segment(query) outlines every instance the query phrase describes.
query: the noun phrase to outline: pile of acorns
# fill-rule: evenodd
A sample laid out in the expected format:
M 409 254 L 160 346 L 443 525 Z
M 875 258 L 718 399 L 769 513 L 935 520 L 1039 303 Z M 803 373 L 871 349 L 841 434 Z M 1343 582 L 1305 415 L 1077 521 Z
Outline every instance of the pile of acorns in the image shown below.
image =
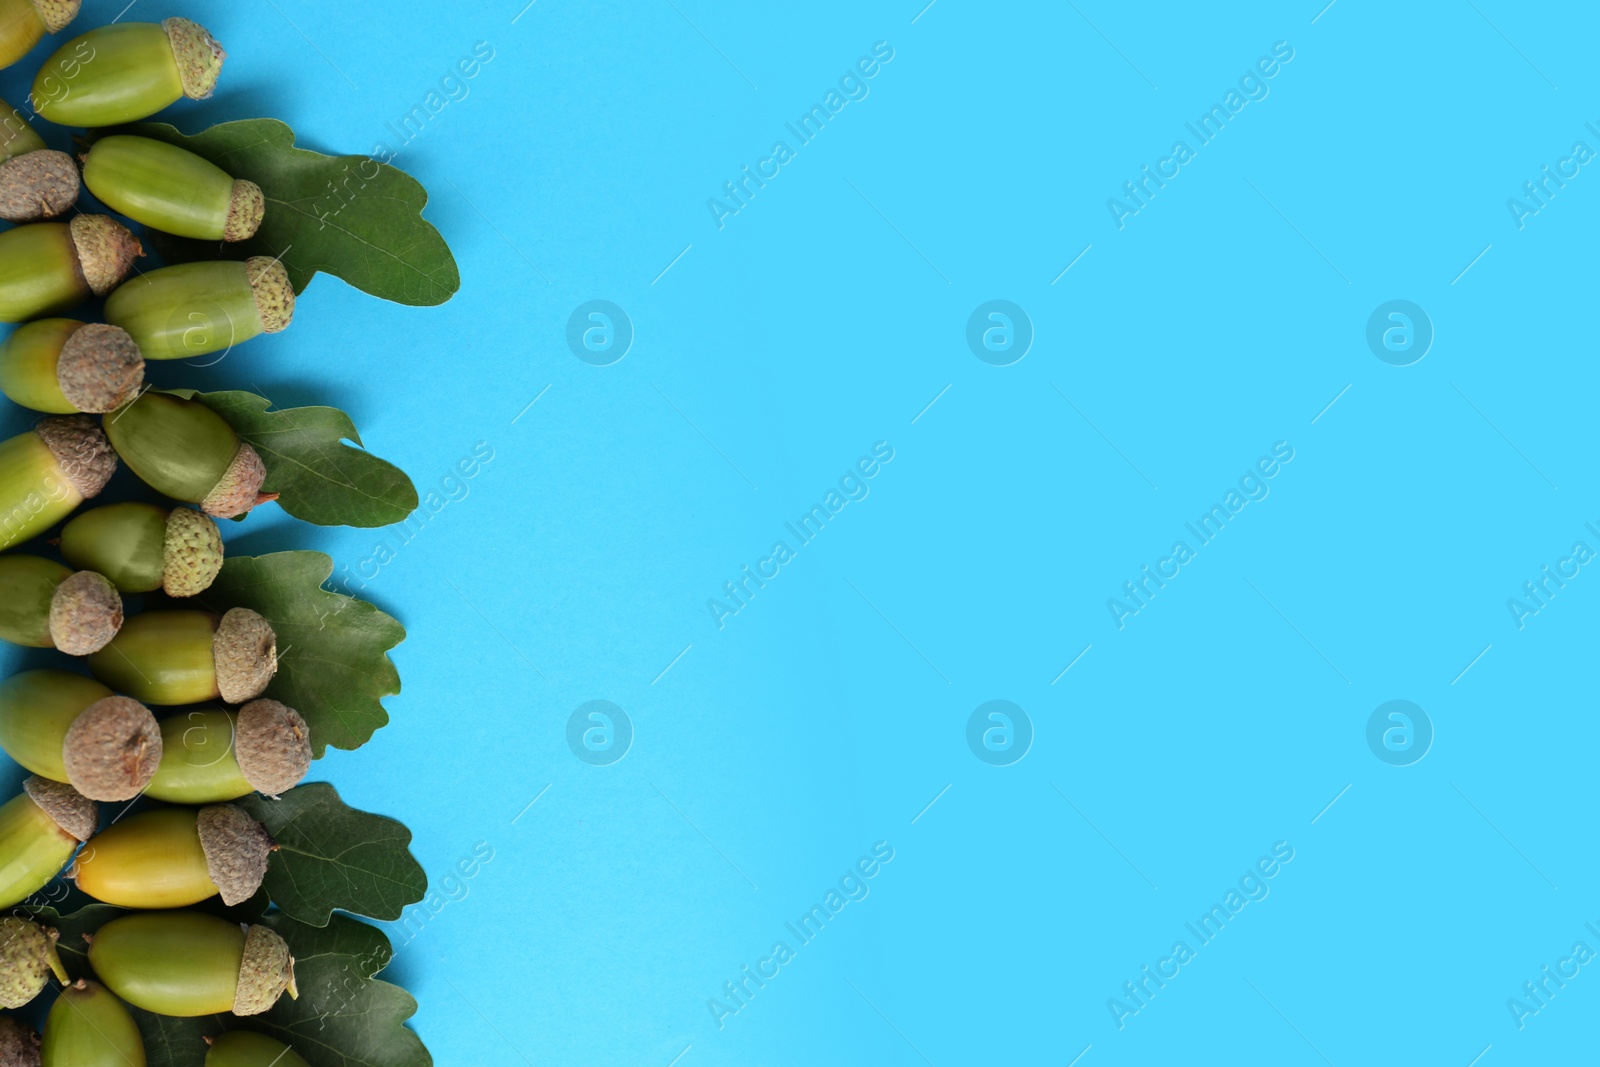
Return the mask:
M 49 149 L 19 113 L 0 102 L 0 218 L 20 224 L 0 234 L 0 323 L 23 323 L 0 347 L 0 393 L 46 416 L 31 431 L 0 443 L 0 551 L 45 534 L 104 488 L 119 459 L 174 507 L 124 502 L 82 512 L 59 531 L 60 562 L 31 555 L 0 554 L 0 638 L 86 658 L 91 676 L 58 669 L 32 670 L 0 683 L 0 747 L 31 774 L 22 794 L 0 808 L 0 908 L 19 906 L 67 870 L 79 890 L 102 902 L 135 910 L 100 927 L 86 949 L 95 980 L 70 982 L 57 954 L 56 934 L 19 911 L 0 919 L 0 1008 L 25 1007 L 55 975 L 64 984 L 40 1039 L 13 1017 L 0 1016 L 0 1067 L 144 1067 L 145 1051 L 128 1005 L 166 1016 L 258 1015 L 295 990 L 293 961 L 284 940 L 263 924 L 244 927 L 196 906 L 217 897 L 232 906 L 257 894 L 276 843 L 259 823 L 230 802 L 257 792 L 276 796 L 302 780 L 313 755 L 307 724 L 294 710 L 262 696 L 277 667 L 276 637 L 269 622 L 253 611 L 153 610 L 125 619 L 122 595 L 156 592 L 180 599 L 203 593 L 223 565 L 223 545 L 215 518 L 237 517 L 265 499 L 263 461 L 221 416 L 193 398 L 144 388 L 144 360 L 200 356 L 288 326 L 296 297 L 283 266 L 271 258 L 186 263 L 126 278 L 143 248 L 128 228 L 112 217 L 76 212 L 80 181 L 104 205 L 151 230 L 203 241 L 239 242 L 254 235 L 267 209 L 261 189 L 180 148 L 141 136 L 100 135 L 79 160 Z M 91 130 L 140 121 L 181 98 L 210 97 L 225 54 L 202 26 L 173 17 L 160 24 L 121 23 L 90 31 L 58 49 L 35 80 L 30 102 L 38 118 Z M 76 16 L 80 0 L 0 0 L 0 68 L 13 63 Z M 236 1029 L 213 1042 L 207 1067 L 305 1067 L 302 1057 L 268 1036 Z M 130 802 L 141 795 L 169 805 L 118 818 L 101 831 L 96 802 Z M 104 325 L 52 317 L 104 296 Z M 196 705 L 158 720 L 148 708 Z

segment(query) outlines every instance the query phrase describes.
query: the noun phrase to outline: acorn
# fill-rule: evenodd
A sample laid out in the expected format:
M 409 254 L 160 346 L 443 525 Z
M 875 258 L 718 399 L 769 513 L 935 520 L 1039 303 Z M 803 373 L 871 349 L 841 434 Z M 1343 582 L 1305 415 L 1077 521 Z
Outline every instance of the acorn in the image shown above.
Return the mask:
M 37 222 L 0 233 L 0 322 L 13 323 L 65 311 L 93 296 L 105 296 L 125 278 L 135 258 L 144 254 L 141 245 L 128 229 L 106 215 L 77 215 L 69 223 Z
M 102 902 L 131 909 L 151 910 L 186 907 L 219 895 L 229 907 L 246 901 L 259 890 L 267 870 L 269 855 L 279 847 L 262 824 L 234 805 L 222 804 L 197 809 L 182 807 L 148 811 L 124 818 L 90 840 L 75 864 L 72 876 L 79 889 Z
M 256 792 L 275 798 L 303 780 L 313 759 L 310 732 L 303 718 L 294 710 L 272 699 L 257 699 L 234 711 L 218 708 L 193 709 L 173 715 L 160 724 L 163 743 L 162 761 L 144 793 L 154 799 L 179 804 L 212 804 L 238 799 Z
M 87 655 L 103 648 L 115 635 L 123 620 L 123 603 L 114 585 L 102 575 L 91 571 L 74 572 L 68 567 L 44 558 L 19 554 L 0 555 L 0 638 L 27 647 L 55 648 L 70 655 Z
M 58 216 L 75 204 L 80 188 L 80 178 L 71 156 L 66 153 L 50 150 L 18 111 L 0 99 L 0 177 L 0 219 L 12 222 L 26 222 Z M 9 0 L 0 0 L 1 9 Z
M 276 639 L 272 627 L 261 615 L 247 608 L 234 608 L 221 615 L 199 610 L 172 610 L 145 612 L 128 620 L 108 646 L 88 657 L 89 668 L 99 680 L 140 701 L 156 705 L 181 705 L 217 700 L 239 705 L 262 695 L 277 668 Z
M 12 1016 L 0 1016 L 0 1067 L 40 1067 L 40 1036 Z
M 189 507 L 169 509 L 148 503 L 128 502 L 95 507 L 72 518 L 62 529 L 59 544 L 61 555 L 74 567 L 103 574 L 122 593 L 147 593 L 159 589 L 174 598 L 194 597 L 209 587 L 221 569 L 225 553 L 216 521 Z
M 139 136 L 113 135 L 99 138 L 83 157 L 83 181 L 99 200 L 118 212 L 156 230 L 198 240 L 236 242 L 253 237 L 264 215 L 265 199 L 259 186 L 248 180 L 236 180 L 210 161 L 175 145 Z
M 276 932 L 260 924 L 246 927 L 194 910 L 137 913 L 113 920 L 89 938 L 89 963 L 107 987 L 135 1007 L 169 1017 L 195 1017 L 230 1012 L 243 1017 L 268 1011 L 285 991 L 295 998 L 294 962 L 286 943 Z
M 52 414 L 103 413 L 115 410 L 135 396 L 143 382 L 144 358 L 128 334 L 118 327 L 98 324 L 86 325 L 73 319 L 53 318 L 31 322 L 19 328 L 0 346 L 0 392 L 21 406 Z
M 32 99 L 39 115 L 57 124 L 92 128 L 112 126 L 144 119 L 182 98 L 208 99 L 213 93 L 226 53 L 204 28 L 187 19 L 169 18 L 161 23 L 115 23 L 97 28 L 66 43 L 47 62 L 33 82 Z
M 0 99 L 0 160 L 6 160 L 33 152 L 46 150 L 47 144 L 31 126 L 21 111 Z
M 258 504 L 277 497 L 259 492 L 267 472 L 256 450 L 242 440 L 225 419 L 203 403 L 165 392 L 146 391 L 104 420 L 105 434 L 118 455 L 147 485 L 166 496 L 199 505 L 206 514 L 226 519 L 244 514 Z
M 293 1051 L 290 1046 L 264 1035 L 248 1031 L 233 1030 L 213 1038 L 206 1038 L 210 1046 L 203 1067 L 309 1067 L 306 1060 Z
M 55 34 L 66 28 L 78 14 L 82 0 L 0 0 L 0 68 L 9 67 L 25 56 L 47 34 Z
M 60 670 L 44 669 L 19 673 L 0 684 L 0 748 L 30 772 L 56 782 L 65 782 L 92 801 L 125 801 L 135 798 L 153 776 L 162 756 L 162 735 L 153 715 L 139 702 L 118 695 L 94 680 Z
M 168 266 L 125 281 L 105 302 L 105 319 L 129 332 L 148 360 L 189 358 L 226 350 L 265 333 L 277 333 L 291 325 L 296 297 L 284 265 L 277 258 L 257 256 L 240 261 L 212 260 Z
M 63 989 L 46 1020 L 41 1050 L 41 1067 L 147 1067 L 146 1052 L 139 1029 L 127 1007 L 116 997 L 96 982 L 80 979 Z
M 24 792 L 0 808 L 0 909 L 15 906 L 40 890 L 68 863 L 79 844 L 93 836 L 98 817 L 97 805 L 68 785 L 34 776 L 24 782 Z
M 43 990 L 51 974 L 64 984 L 69 980 L 58 956 L 56 945 L 59 936 L 56 931 L 17 917 L 2 917 L 0 921 L 0 1008 L 16 1009 L 26 1006 Z
M 90 417 L 80 415 L 51 417 L 40 420 L 34 429 L 0 443 L 0 551 L 33 538 L 66 517 L 86 499 L 98 495 L 116 469 L 116 457 L 105 435 Z

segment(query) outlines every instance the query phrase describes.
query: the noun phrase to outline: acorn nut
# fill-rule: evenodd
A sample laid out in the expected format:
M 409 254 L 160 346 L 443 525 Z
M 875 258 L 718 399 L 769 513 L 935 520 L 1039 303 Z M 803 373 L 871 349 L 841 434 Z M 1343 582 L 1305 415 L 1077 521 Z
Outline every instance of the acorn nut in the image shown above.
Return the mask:
M 162 734 L 151 712 L 136 701 L 112 693 L 110 689 L 92 679 L 58 670 L 47 669 L 22 672 L 0 683 L 0 748 L 30 772 L 56 782 L 65 782 L 92 801 L 125 801 L 135 798 L 154 775 L 162 754 Z
M 260 491 L 267 471 L 256 451 L 241 439 L 227 421 L 203 403 L 166 392 L 146 391 L 104 421 L 105 433 L 116 453 L 141 480 L 164 496 L 199 505 L 206 514 L 226 519 L 244 514 L 258 504 L 277 497 Z
M 182 804 L 211 804 L 234 800 L 256 792 L 275 797 L 291 789 L 303 779 L 313 759 L 310 732 L 302 716 L 276 700 L 258 699 L 245 705 L 236 712 L 219 708 L 190 710 L 173 715 L 161 723 L 163 753 L 158 769 L 144 792 L 153 799 Z
M 12 1016 L 0 1016 L 0 1067 L 40 1067 L 40 1036 Z
M 82 0 L 0 0 L 0 68 L 9 67 L 25 56 L 47 34 L 57 33 L 66 28 L 78 14 Z
M 236 180 L 213 163 L 176 145 L 139 136 L 111 135 L 96 140 L 83 158 L 83 181 L 98 199 L 118 212 L 156 230 L 197 240 L 237 242 L 253 237 L 265 212 L 263 191 L 252 181 Z
M 242 904 L 258 891 L 266 873 L 269 855 L 278 847 L 264 826 L 237 807 L 225 804 L 198 808 L 174 808 L 148 811 L 124 818 L 88 841 L 72 872 L 78 888 L 101 902 L 127 908 L 150 910 L 185 907 L 219 895 L 225 905 Z
M 0 345 L 0 392 L 21 406 L 52 414 L 105 413 L 120 407 L 136 394 L 143 382 L 144 360 L 130 336 L 118 327 L 100 324 L 86 325 L 73 319 L 51 318 L 24 324 Z
M 50 150 L 17 110 L 0 99 L 0 220 L 21 223 L 58 216 L 74 205 L 80 190 L 80 178 L 72 157 L 66 153 Z M 9 0 L 0 0 L 1 9 Z M 0 12 L 0 24 L 5 20 Z
M 115 23 L 97 28 L 64 44 L 47 62 L 33 82 L 32 99 L 39 116 L 61 125 L 94 128 L 140 121 L 184 97 L 203 100 L 212 96 L 226 53 L 204 28 L 187 19 L 170 18 L 161 23 Z
M 108 297 L 105 307 L 105 319 L 129 332 L 147 359 L 158 360 L 189 358 L 227 350 L 263 334 L 280 332 L 292 322 L 296 296 L 284 265 L 277 258 L 256 256 L 242 262 L 226 260 L 201 261 L 165 267 L 127 280 Z
M 93 836 L 98 820 L 97 805 L 67 785 L 35 776 L 24 782 L 24 792 L 0 808 L 0 908 L 8 908 L 20 903 L 44 887 L 68 863 L 79 844 Z
M 25 647 L 55 648 L 70 655 L 87 655 L 104 647 L 115 635 L 123 620 L 123 607 L 120 595 L 109 580 L 93 571 L 74 571 L 49 559 L 19 554 L 0 555 L 0 638 Z
M 265 1035 L 248 1031 L 234 1030 L 208 1040 L 211 1046 L 204 1062 L 204 1067 L 309 1067 L 306 1061 L 289 1046 Z
M 81 979 L 63 989 L 46 1020 L 41 1051 L 41 1067 L 147 1067 L 146 1052 L 140 1032 L 130 1012 L 122 1002 L 97 982 Z
M 62 528 L 59 546 L 62 556 L 74 567 L 104 574 L 122 593 L 147 593 L 159 589 L 174 598 L 194 597 L 209 587 L 221 569 L 224 553 L 220 532 L 213 519 L 189 507 L 169 509 L 152 504 L 128 502 L 97 507 L 77 514 Z
M 68 976 L 60 961 L 56 946 L 58 935 L 56 931 L 17 917 L 2 917 L 0 921 L 0 1008 L 16 1009 L 26 1006 L 43 990 L 52 974 L 63 983 L 68 982 Z
M 105 215 L 78 215 L 69 222 L 36 222 L 0 233 L 0 322 L 13 323 L 65 311 L 93 296 L 105 296 L 127 276 L 134 259 L 144 254 L 141 245 L 127 228 Z
M 133 914 L 109 922 L 90 938 L 88 955 L 91 966 L 108 988 L 135 1007 L 169 1017 L 193 1017 L 230 1012 L 241 1017 L 267 1012 L 285 991 L 295 998 L 294 961 L 284 940 L 274 931 L 262 925 L 242 926 L 208 914 L 192 911 L 163 911 Z
M 55 416 L 40 420 L 32 430 L 0 443 L 0 551 L 35 537 L 68 516 L 84 500 L 98 495 L 116 469 L 116 456 L 100 427 L 89 416 Z
M 141 701 L 156 705 L 180 705 L 216 700 L 238 705 L 260 696 L 277 670 L 276 639 L 271 625 L 259 614 L 247 608 L 233 608 L 220 616 L 200 610 L 176 610 L 145 612 L 126 621 L 118 635 L 106 647 L 89 657 L 89 667 L 99 680 Z

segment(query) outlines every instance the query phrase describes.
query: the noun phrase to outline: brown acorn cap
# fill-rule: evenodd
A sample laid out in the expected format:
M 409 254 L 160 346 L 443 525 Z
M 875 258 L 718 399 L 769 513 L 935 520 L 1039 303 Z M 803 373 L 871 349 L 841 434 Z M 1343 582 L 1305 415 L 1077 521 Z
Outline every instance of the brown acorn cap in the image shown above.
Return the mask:
M 247 272 L 264 333 L 280 332 L 292 322 L 296 297 L 285 267 L 278 258 L 258 256 L 246 259 Z
M 275 700 L 259 699 L 244 705 L 238 712 L 235 731 L 234 752 L 243 777 L 256 791 L 275 797 L 297 785 L 305 776 L 313 759 L 309 728 L 303 718 L 293 709 Z
M 0 1016 L 0 1067 L 40 1067 L 40 1039 L 38 1035 L 19 1021 L 9 1016 Z
M 78 715 L 66 735 L 63 748 L 64 766 L 73 787 L 89 799 L 104 801 L 126 801 L 138 796 L 153 778 L 161 760 L 162 740 L 158 724 L 147 708 L 130 697 L 110 696 L 95 702 Z
M 85 797 L 68 784 L 56 782 L 34 775 L 24 782 L 24 790 L 33 802 L 53 820 L 61 830 L 81 843 L 90 839 L 95 833 L 98 822 L 98 811 L 95 802 Z
M 174 17 L 161 22 L 172 47 L 184 93 L 190 99 L 207 99 L 212 95 L 227 53 L 203 26 L 186 19 Z
M 55 589 L 49 613 L 49 626 L 52 640 L 58 650 L 70 655 L 79 656 L 89 655 L 103 648 L 117 635 L 124 618 L 122 599 L 114 584 L 102 575 L 92 571 L 78 571 L 63 580 Z
M 52 973 L 64 984 L 68 979 L 56 950 L 57 932 L 16 917 L 0 917 L 0 1008 L 21 1008 L 33 1000 L 43 989 Z
M 223 238 L 224 242 L 239 242 L 254 236 L 264 216 L 265 208 L 264 194 L 257 184 L 249 180 L 239 179 L 233 183 L 230 206 L 225 221 Z
M 92 498 L 100 492 L 116 470 L 117 456 L 96 420 L 84 415 L 44 417 L 35 425 L 34 431 L 54 455 L 59 472 L 82 497 Z
M 66 400 L 81 412 L 104 413 L 116 410 L 136 394 L 143 382 L 145 364 L 140 349 L 129 334 L 119 327 L 105 324 L 88 324 L 75 330 L 62 347 L 56 366 L 57 381 Z
M 219 692 L 223 701 L 230 704 L 241 704 L 259 697 L 266 688 L 277 669 L 275 632 L 265 618 L 250 609 L 235 607 L 223 615 L 213 639 L 213 654 Z
M 258 454 L 248 443 L 242 442 L 223 477 L 201 503 L 201 508 L 206 514 L 222 518 L 232 518 L 246 513 L 262 501 L 261 486 L 265 480 L 266 470 Z
M 81 0 L 33 0 L 33 5 L 48 33 L 55 34 L 66 28 L 76 18 L 81 6 Z
M 218 887 L 223 902 L 229 907 L 246 901 L 259 889 L 266 873 L 270 854 L 278 847 L 264 826 L 239 808 L 229 804 L 202 807 L 197 814 L 197 828 L 211 882 Z
M 77 200 L 80 189 L 80 180 L 76 164 L 69 154 L 53 150 L 42 150 L 19 155 L 0 164 L 0 219 L 17 223 L 56 217 L 72 207 Z
M 219 572 L 224 558 L 223 544 L 217 524 L 209 517 L 188 507 L 176 507 L 168 514 L 165 535 L 163 579 L 163 589 L 170 596 L 179 598 L 195 596 L 209 587 Z
M 69 227 L 84 280 L 95 296 L 105 296 L 126 277 L 134 259 L 144 254 L 141 244 L 128 229 L 109 217 L 101 215 L 78 215 L 71 220 Z
M 261 1014 L 271 1009 L 286 990 L 293 999 L 298 996 L 294 973 L 294 962 L 286 942 L 274 931 L 262 925 L 251 925 L 247 931 L 233 1009 L 234 1015 L 249 1016 Z

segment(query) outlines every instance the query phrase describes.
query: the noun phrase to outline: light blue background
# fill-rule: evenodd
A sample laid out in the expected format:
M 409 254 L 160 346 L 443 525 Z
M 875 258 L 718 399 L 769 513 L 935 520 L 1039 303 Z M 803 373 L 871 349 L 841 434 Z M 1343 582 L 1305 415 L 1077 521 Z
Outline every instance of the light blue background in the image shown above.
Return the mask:
M 210 26 L 231 52 L 218 98 L 169 113 L 183 127 L 276 114 L 322 151 L 367 151 L 481 40 L 495 56 L 396 161 L 432 191 L 427 215 L 456 249 L 463 292 L 444 308 L 401 309 L 319 277 L 286 334 L 253 342 L 210 371 L 160 367 L 160 379 L 349 409 L 369 446 L 430 488 L 483 441 L 495 458 L 364 590 L 411 631 L 395 656 L 406 686 L 372 744 L 317 766 L 353 804 L 403 819 L 436 885 L 482 841 L 495 857 L 403 947 L 390 973 L 420 999 L 415 1025 L 441 1064 L 747 1065 L 1187 1062 L 1541 1064 L 1593 1050 L 1600 977 L 1588 966 L 1519 1031 L 1505 1003 L 1600 924 L 1600 869 L 1592 846 L 1593 636 L 1600 586 L 1588 567 L 1519 631 L 1505 603 L 1600 520 L 1594 453 L 1594 241 L 1600 182 L 1588 166 L 1519 231 L 1505 203 L 1600 120 L 1589 8 L 1490 1 L 1207 5 L 824 3 L 785 7 L 692 0 L 237 5 L 140 1 L 126 18 L 185 14 Z M 705 204 L 881 40 L 895 51 L 869 88 L 720 231 Z M 721 631 L 704 607 L 879 440 L 896 458 Z M 1120 1031 L 1106 1005 L 1280 840 L 1296 850 L 1269 887 Z M 1280 440 L 1295 459 L 1121 631 L 1105 605 Z M 896 858 L 722 1030 L 706 1006 L 879 840 Z M 1281 40 L 1295 58 L 1122 230 L 1105 205 Z M 232 536 L 235 552 L 314 546 L 355 567 L 384 533 L 306 528 L 268 507 Z M 1421 363 L 1396 369 L 1365 347 L 1367 315 L 1397 297 L 1426 308 L 1437 336 Z M 570 712 L 593 699 L 616 701 L 634 721 L 633 750 L 609 768 L 581 763 L 564 740 Z M 1025 307 L 1037 336 L 1021 363 L 993 368 L 965 347 L 967 315 L 991 298 Z M 597 369 L 566 348 L 567 316 L 592 298 L 625 307 L 637 333 L 626 359 Z M 967 716 L 993 698 L 1026 708 L 1037 735 L 1025 759 L 995 769 L 965 747 Z M 1392 698 L 1423 706 L 1437 738 L 1414 767 L 1386 766 L 1365 745 L 1367 716 Z M 18 99 L 33 60 L 0 75 L 0 94 Z M 122 5 L 94 0 L 83 24 L 107 22 Z

